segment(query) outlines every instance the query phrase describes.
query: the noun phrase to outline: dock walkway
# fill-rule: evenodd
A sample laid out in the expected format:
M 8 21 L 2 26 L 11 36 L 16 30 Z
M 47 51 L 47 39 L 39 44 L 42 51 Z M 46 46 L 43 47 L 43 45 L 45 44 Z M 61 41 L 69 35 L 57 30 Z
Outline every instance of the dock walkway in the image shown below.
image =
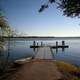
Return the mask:
M 35 57 L 35 59 L 53 59 L 51 51 L 49 47 L 40 47 L 40 48 Z

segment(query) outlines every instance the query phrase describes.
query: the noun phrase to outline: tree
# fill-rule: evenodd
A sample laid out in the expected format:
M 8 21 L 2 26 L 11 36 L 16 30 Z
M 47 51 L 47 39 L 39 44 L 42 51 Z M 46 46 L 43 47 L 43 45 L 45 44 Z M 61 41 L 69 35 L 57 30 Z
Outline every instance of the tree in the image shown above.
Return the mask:
M 41 9 L 40 7 L 39 12 L 41 12 L 45 10 L 47 7 L 48 9 L 49 4 L 53 4 L 51 3 L 57 4 L 57 8 L 59 8 L 63 11 L 63 15 L 65 15 L 69 17 L 80 17 L 80 0 L 48 0 L 48 3 L 46 4 L 41 5 Z
M 1 50 L 3 46 L 5 41 L 3 37 L 4 36 L 11 36 L 12 35 L 12 31 L 10 27 L 6 18 L 5 19 L 5 15 L 4 17 L 1 9 L 0 10 L 0 48 Z
M 9 35 L 11 31 L 11 29 L 7 21 L 4 16 L 0 16 L 0 29 L 1 35 L 0 36 L 4 36 L 5 35 L 9 36 Z

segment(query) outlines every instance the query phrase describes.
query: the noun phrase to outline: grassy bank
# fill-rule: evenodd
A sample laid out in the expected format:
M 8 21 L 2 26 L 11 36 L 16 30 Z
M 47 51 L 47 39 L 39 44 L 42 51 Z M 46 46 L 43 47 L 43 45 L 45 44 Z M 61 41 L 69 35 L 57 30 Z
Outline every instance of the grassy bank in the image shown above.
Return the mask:
M 54 61 L 54 62 L 57 66 L 59 71 L 63 74 L 63 78 L 60 80 L 80 80 L 80 67 L 77 67 L 71 64 L 65 63 L 61 61 Z

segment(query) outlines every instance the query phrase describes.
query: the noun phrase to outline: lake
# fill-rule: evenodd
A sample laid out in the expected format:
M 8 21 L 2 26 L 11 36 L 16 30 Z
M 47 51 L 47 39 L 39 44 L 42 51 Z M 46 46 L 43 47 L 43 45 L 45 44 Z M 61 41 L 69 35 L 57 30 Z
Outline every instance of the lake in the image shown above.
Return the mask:
M 0 53 L 0 70 L 5 69 L 7 69 L 9 65 L 15 61 L 15 60 L 28 57 L 32 56 L 33 57 L 37 54 L 38 50 L 36 49 L 30 48 L 30 45 L 33 45 L 33 41 L 35 40 L 38 45 L 42 45 L 41 44 L 42 41 L 44 45 L 56 45 L 56 41 L 60 42 L 57 44 L 61 45 L 63 40 L 64 42 L 65 40 L 65 44 L 70 46 L 68 47 L 70 48 L 66 48 L 63 50 L 64 49 L 59 49 L 55 50 L 57 49 L 52 49 L 52 59 L 55 60 L 63 61 L 67 63 L 73 64 L 77 66 L 80 66 L 80 39 L 78 38 L 73 38 L 75 39 L 71 38 L 73 39 L 69 38 L 59 38 L 45 39 L 40 39 L 34 38 L 36 39 L 32 39 L 20 40 L 12 40 L 9 42 L 9 46 L 7 42 L 5 45 L 5 47 L 3 51 L 1 52 Z

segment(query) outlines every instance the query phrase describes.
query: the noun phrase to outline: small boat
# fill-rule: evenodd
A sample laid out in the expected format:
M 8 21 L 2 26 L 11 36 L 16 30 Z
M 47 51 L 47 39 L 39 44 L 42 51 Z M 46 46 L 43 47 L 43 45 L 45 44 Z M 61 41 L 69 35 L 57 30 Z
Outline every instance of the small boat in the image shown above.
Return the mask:
M 33 58 L 31 57 L 27 57 L 29 58 L 25 58 L 17 60 L 14 61 L 14 64 L 25 64 L 27 62 L 31 62 L 29 61 Z

